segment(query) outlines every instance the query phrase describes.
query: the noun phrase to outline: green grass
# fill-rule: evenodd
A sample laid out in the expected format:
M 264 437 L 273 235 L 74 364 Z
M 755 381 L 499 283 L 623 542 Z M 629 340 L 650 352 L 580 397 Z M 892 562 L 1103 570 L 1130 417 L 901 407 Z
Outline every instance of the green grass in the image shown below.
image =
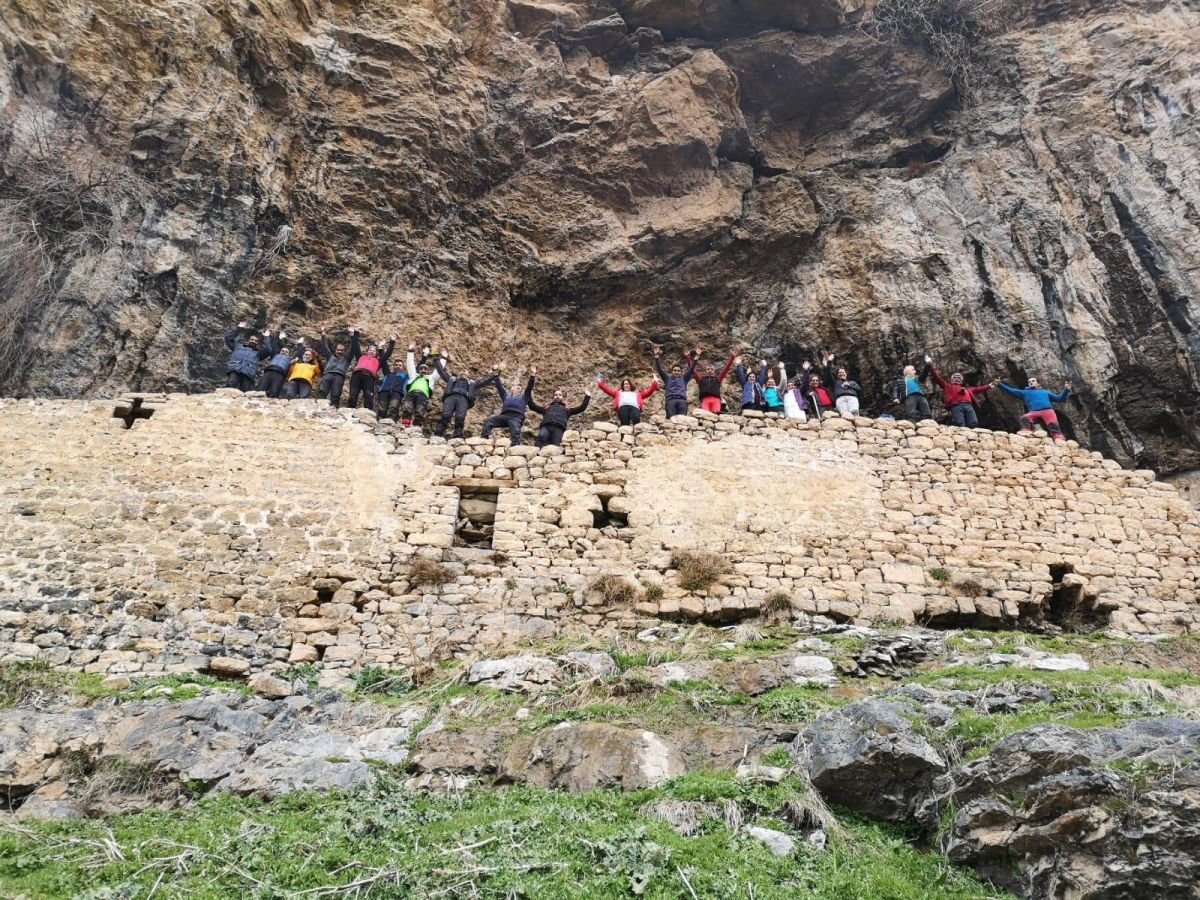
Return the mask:
M 53 702 L 81 704 L 103 698 L 114 698 L 120 701 L 142 700 L 150 697 L 177 701 L 188 700 L 214 689 L 251 694 L 250 688 L 242 682 L 226 681 L 202 674 L 188 673 L 159 676 L 133 677 L 131 686 L 123 689 L 102 688 L 103 675 L 71 672 L 54 669 L 42 662 L 34 662 L 0 664 L 0 709 L 27 706 L 40 706 Z
M 767 692 L 756 699 L 755 706 L 758 714 L 769 721 L 789 723 L 809 723 L 825 712 L 849 702 L 831 695 L 827 688 L 814 686 L 786 686 Z
M 642 810 L 646 804 L 663 799 L 737 802 L 746 821 L 787 828 L 787 802 L 801 791 L 796 784 L 741 786 L 727 775 L 696 774 L 657 789 L 626 794 L 607 790 L 578 795 L 518 788 L 501 791 L 475 791 L 449 798 L 406 792 L 390 780 L 345 796 L 294 795 L 268 803 L 225 795 L 209 795 L 186 809 L 91 821 L 9 824 L 0 829 L 0 889 L 6 896 L 46 898 L 76 896 L 146 896 L 157 886 L 158 896 L 273 897 L 311 891 L 307 896 L 394 896 L 536 897 L 540 900 L 643 897 L 675 900 L 680 897 L 837 898 L 846 900 L 997 897 L 1001 895 L 939 857 L 921 851 L 894 829 L 851 820 L 824 852 L 800 847 L 792 858 L 775 858 L 761 843 L 730 831 L 719 816 L 705 822 L 695 836 L 686 839 Z

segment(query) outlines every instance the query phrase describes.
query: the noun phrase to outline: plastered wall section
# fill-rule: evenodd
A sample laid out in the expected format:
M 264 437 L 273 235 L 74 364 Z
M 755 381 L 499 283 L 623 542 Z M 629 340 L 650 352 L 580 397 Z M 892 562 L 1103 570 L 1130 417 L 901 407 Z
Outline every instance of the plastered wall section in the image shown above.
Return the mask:
M 448 443 L 311 401 L 287 403 L 221 391 L 209 396 L 171 396 L 128 430 L 110 402 L 0 401 L 4 456 L 0 485 L 0 659 L 41 659 L 59 666 L 106 672 L 212 671 L 232 675 L 310 662 L 333 668 L 400 666 L 567 634 L 612 635 L 662 618 L 727 623 L 750 617 L 822 614 L 845 620 L 921 621 L 937 626 L 1010 626 L 1067 614 L 1071 626 L 1104 624 L 1130 633 L 1199 631 L 1200 527 L 1194 507 L 1149 472 L 1131 472 L 1078 447 L 999 433 L 862 419 L 803 424 L 762 417 L 679 417 L 626 429 L 600 423 L 584 433 L 569 432 L 562 448 L 509 447 L 505 438 Z M 455 547 L 460 488 L 498 490 L 494 538 L 490 547 Z M 714 585 L 692 592 L 680 587 L 678 551 L 714 555 L 728 568 Z M 413 584 L 416 559 L 429 560 L 442 584 Z M 603 575 L 617 576 L 627 591 L 597 591 Z

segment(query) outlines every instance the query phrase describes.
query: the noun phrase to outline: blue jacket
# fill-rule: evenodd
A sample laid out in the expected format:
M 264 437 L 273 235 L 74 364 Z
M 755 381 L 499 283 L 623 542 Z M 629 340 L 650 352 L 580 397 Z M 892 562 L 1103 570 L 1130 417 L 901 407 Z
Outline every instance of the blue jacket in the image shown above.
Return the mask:
M 232 353 L 226 367 L 226 374 L 235 373 L 252 378 L 256 378 L 258 374 L 259 362 L 271 355 L 272 351 L 270 339 L 265 340 L 260 347 L 256 349 L 238 340 L 241 329 L 235 326 L 225 337 L 225 343 Z
M 684 375 L 678 378 L 670 376 L 664 369 L 660 357 L 655 357 L 654 363 L 656 370 L 664 385 L 666 398 L 686 399 L 688 385 L 695 373 L 696 362 L 694 358 L 689 357 L 687 367 Z
M 523 422 L 527 413 L 526 395 L 517 393 L 508 393 L 501 381 L 500 375 L 492 374 L 482 379 L 474 385 L 477 391 L 489 384 L 494 385 L 502 402 L 501 414 L 508 418 L 516 418 Z M 530 376 L 526 388 L 527 393 L 531 393 L 534 383 L 534 378 Z
M 380 392 L 387 393 L 398 393 L 402 394 L 405 392 L 408 380 L 407 373 L 402 370 L 398 371 L 389 371 L 384 377 L 379 388 Z
M 765 364 L 761 366 L 755 382 L 750 382 L 745 366 L 739 362 L 736 367 L 736 375 L 742 387 L 742 396 L 741 401 L 743 406 L 765 402 L 763 387 L 767 376 L 768 368 Z
M 1016 388 L 1002 382 L 998 385 L 1002 391 L 1022 399 L 1026 412 L 1035 412 L 1053 409 L 1053 404 L 1065 402 L 1068 398 L 1070 391 L 1065 388 L 1060 392 L 1056 394 L 1046 389 Z
M 288 354 L 276 352 L 271 358 L 266 366 L 267 370 L 274 370 L 286 374 L 295 358 Z

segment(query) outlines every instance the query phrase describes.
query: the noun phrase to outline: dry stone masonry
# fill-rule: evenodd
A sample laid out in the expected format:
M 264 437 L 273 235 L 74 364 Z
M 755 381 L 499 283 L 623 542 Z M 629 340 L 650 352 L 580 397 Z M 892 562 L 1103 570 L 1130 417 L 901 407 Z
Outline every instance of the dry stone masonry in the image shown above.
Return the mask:
M 313 661 L 334 672 L 367 665 L 406 666 L 562 634 L 609 635 L 664 619 L 731 623 L 748 617 L 822 614 L 842 621 L 914 621 L 939 626 L 1009 626 L 1050 620 L 1069 628 L 1107 626 L 1129 633 L 1199 631 L 1200 514 L 1171 487 L 1079 447 L 1001 433 L 859 418 L 803 424 L 763 416 L 654 418 L 630 429 L 601 422 L 566 436 L 563 448 L 510 447 L 506 438 L 443 442 L 357 412 L 222 392 L 143 400 L 138 417 L 112 401 L 0 401 L 6 459 L 0 474 L 0 660 L 31 659 L 104 673 L 203 671 L 232 677 Z M 723 571 L 709 587 L 688 592 L 680 586 L 681 552 L 712 557 Z

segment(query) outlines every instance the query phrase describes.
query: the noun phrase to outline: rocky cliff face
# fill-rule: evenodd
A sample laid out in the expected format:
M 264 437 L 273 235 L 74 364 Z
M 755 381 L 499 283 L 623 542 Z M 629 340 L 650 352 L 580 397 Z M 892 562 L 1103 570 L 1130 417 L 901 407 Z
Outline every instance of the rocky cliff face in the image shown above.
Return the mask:
M 0 224 L 0 275 L 8 324 L 0 375 L 8 393 L 79 396 L 130 388 L 207 390 L 223 371 L 221 335 L 232 320 L 283 321 L 294 332 L 358 321 L 370 332 L 446 343 L 468 364 L 541 362 L 548 375 L 581 381 L 596 370 L 644 372 L 650 342 L 699 342 L 720 354 L 735 340 L 789 361 L 835 349 L 875 396 L 900 365 L 927 347 L 970 377 L 1073 379 L 1082 390 L 1065 415 L 1072 435 L 1127 462 L 1179 473 L 1200 467 L 1200 313 L 1200 138 L 1196 129 L 1200 17 L 1197 0 L 1024 0 L 980 53 L 991 82 L 970 106 L 920 45 L 879 41 L 858 26 L 871 0 L 430 0 L 401 4 L 379 0 L 98 0 L 90 5 L 10 0 L 0 14 L 0 149 L 6 217 Z M 988 418 L 997 425 L 1015 410 L 993 399 Z

